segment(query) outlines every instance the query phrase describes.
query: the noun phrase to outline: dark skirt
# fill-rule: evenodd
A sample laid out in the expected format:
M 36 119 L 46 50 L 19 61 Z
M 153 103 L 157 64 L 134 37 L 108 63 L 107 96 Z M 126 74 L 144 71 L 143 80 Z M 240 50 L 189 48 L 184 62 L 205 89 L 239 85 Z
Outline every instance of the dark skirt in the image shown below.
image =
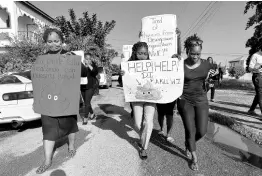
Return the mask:
M 55 141 L 72 133 L 74 133 L 78 132 L 77 119 L 77 115 L 64 116 L 60 117 L 53 117 L 42 115 L 41 114 L 42 128 L 43 136 L 43 140 L 46 140 Z
M 158 103 L 156 104 L 157 106 L 158 115 L 164 116 L 165 115 L 169 115 L 173 116 L 174 112 L 174 109 L 176 104 L 176 100 L 174 101 L 169 103 L 163 104 L 158 104 Z

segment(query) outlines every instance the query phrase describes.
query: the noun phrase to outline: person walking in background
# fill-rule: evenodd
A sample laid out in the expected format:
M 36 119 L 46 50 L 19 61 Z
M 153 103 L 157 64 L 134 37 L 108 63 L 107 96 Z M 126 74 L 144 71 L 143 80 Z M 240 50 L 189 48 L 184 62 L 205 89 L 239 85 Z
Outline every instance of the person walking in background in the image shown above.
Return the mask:
M 193 170 L 198 170 L 198 160 L 196 152 L 196 142 L 200 140 L 206 133 L 207 129 L 209 108 L 206 91 L 203 88 L 203 84 L 209 73 L 215 73 L 215 70 L 212 70 L 212 65 L 206 60 L 200 58 L 202 49 L 202 45 L 203 41 L 195 34 L 193 36 L 189 36 L 185 41 L 184 45 L 186 50 L 187 57 L 184 61 L 184 84 L 183 93 L 177 101 L 178 105 L 178 110 L 181 116 L 184 125 L 185 131 L 185 140 L 186 154 L 188 157 L 192 156 L 190 163 L 190 168 Z
M 221 83 L 223 79 L 223 74 L 224 74 L 222 69 L 220 65 L 218 72 L 219 70 L 219 82 L 218 80 L 219 87 L 221 87 Z
M 256 106 L 259 105 L 261 113 L 262 113 L 262 50 L 260 49 L 259 51 L 255 53 L 251 56 L 250 61 L 248 68 L 253 74 L 252 79 L 253 85 L 254 83 L 255 92 L 256 92 L 255 96 L 253 100 L 253 102 L 248 112 L 251 115 L 257 115 L 255 112 Z M 262 116 L 259 117 L 262 118 Z M 262 49 L 262 46 L 261 47 Z
M 156 104 L 155 103 L 145 102 L 132 102 L 131 108 L 132 106 L 133 110 L 133 116 L 135 124 L 136 129 L 137 128 L 140 137 L 140 141 L 138 144 L 139 148 L 139 155 L 142 160 L 147 159 L 147 150 L 152 132 L 153 128 L 153 119 L 156 108 Z M 128 62 L 130 62 L 140 60 L 149 60 L 148 46 L 147 43 L 143 42 L 138 42 L 133 45 L 132 50 L 132 55 Z M 122 69 L 121 73 L 122 77 L 125 73 Z
M 170 103 L 162 104 L 157 103 L 158 120 L 160 128 L 159 133 L 157 134 L 164 136 L 168 142 L 173 143 L 174 141 L 174 140 L 170 135 L 172 131 L 173 125 L 173 119 L 174 109 L 176 104 L 176 100 Z M 178 57 L 180 60 L 181 50 L 181 46 L 180 35 L 181 33 L 177 27 L 176 31 L 177 35 L 177 43 L 178 45 L 177 50 L 177 54 L 172 56 L 173 57 Z M 163 130 L 164 126 L 164 117 L 166 117 L 166 121 L 167 131 L 166 137 Z
M 215 64 L 212 57 L 208 57 L 207 60 L 212 66 L 212 69 L 216 71 L 215 73 L 211 75 L 212 74 L 208 75 L 208 76 L 206 80 L 206 83 L 207 87 L 206 88 L 207 90 L 206 89 L 207 93 L 211 88 L 211 97 L 210 101 L 213 102 L 214 102 L 215 92 L 215 90 L 218 84 L 219 78 L 219 74 L 217 66 L 217 64 Z
M 86 53 L 84 54 L 85 60 L 84 58 L 84 63 L 88 71 L 87 77 L 87 81 L 88 80 L 86 85 L 81 85 L 81 90 L 82 96 L 84 100 L 84 114 L 85 114 L 83 118 L 83 125 L 86 125 L 88 120 L 88 118 L 92 120 L 92 119 L 96 118 L 95 112 L 94 114 L 91 104 L 91 101 L 94 94 L 97 82 L 98 69 L 94 61 L 91 60 L 91 55 L 90 53 Z
M 41 115 L 42 128 L 43 136 L 43 142 L 45 161 L 36 171 L 37 174 L 41 174 L 47 170 L 51 166 L 54 149 L 55 141 L 64 137 L 68 136 L 69 141 L 68 145 L 68 153 L 71 158 L 76 154 L 75 146 L 75 140 L 76 132 L 78 132 L 77 119 L 77 114 L 72 115 L 62 116 L 57 117 L 53 117 L 45 115 Z M 44 31 L 43 38 L 48 50 L 46 54 L 63 54 L 74 55 L 74 53 L 68 52 L 62 49 L 62 45 L 64 40 L 62 32 L 56 29 L 49 28 Z M 87 75 L 87 71 L 84 65 L 82 63 L 81 68 L 81 77 L 85 77 Z M 80 84 L 79 87 L 80 89 Z

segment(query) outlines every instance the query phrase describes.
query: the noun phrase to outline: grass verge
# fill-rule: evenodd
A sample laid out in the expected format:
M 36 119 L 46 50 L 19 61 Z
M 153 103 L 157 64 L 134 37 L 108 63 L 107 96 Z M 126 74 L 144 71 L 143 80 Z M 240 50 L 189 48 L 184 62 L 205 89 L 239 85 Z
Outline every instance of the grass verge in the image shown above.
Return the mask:
M 260 145 L 262 145 L 262 134 L 260 131 L 259 133 L 255 132 L 255 130 L 242 124 L 238 122 L 234 119 L 228 116 L 226 116 L 222 114 L 215 112 L 209 112 L 209 115 L 210 121 L 221 125 L 229 127 L 229 128 L 243 136 L 251 140 Z

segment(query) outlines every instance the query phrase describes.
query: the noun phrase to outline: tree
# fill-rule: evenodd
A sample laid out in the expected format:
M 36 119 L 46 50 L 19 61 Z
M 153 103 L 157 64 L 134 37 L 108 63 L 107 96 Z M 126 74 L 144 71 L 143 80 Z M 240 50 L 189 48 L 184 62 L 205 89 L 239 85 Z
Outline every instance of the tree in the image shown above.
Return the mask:
M 255 7 L 255 14 L 249 18 L 249 19 L 246 26 L 246 30 L 251 27 L 254 26 L 255 30 L 253 36 L 247 40 L 246 44 L 247 45 L 245 46 L 250 48 L 249 53 L 249 55 L 246 62 L 246 71 L 249 72 L 247 68 L 248 68 L 251 57 L 255 52 L 259 51 L 259 49 L 262 49 L 262 9 L 262 1 L 251 1 L 247 2 L 245 7 L 244 14 L 246 14 L 250 9 L 254 9 Z
M 60 28 L 65 37 L 65 41 L 69 50 L 83 50 L 92 54 L 99 66 L 109 67 L 110 64 L 113 58 L 119 54 L 113 49 L 110 49 L 110 45 L 106 44 L 106 38 L 108 34 L 112 31 L 115 26 L 116 22 L 113 20 L 109 22 L 107 21 L 103 24 L 99 19 L 98 21 L 96 13 L 91 16 L 90 17 L 87 11 L 83 13 L 83 17 L 77 20 L 75 13 L 73 9 L 69 9 L 69 13 L 70 19 L 68 20 L 63 16 L 56 17 L 55 25 Z
M 239 66 L 235 67 L 230 67 L 228 70 L 229 76 L 234 77 L 237 79 L 238 79 L 246 73 L 245 70 L 242 66 Z
M 111 66 L 112 74 L 114 75 L 118 75 L 120 72 L 120 66 L 116 64 L 112 64 Z
M 45 45 L 44 45 L 42 36 L 45 29 L 50 26 L 42 25 L 40 23 L 38 24 L 39 28 L 35 33 L 35 38 L 26 38 L 22 40 L 19 39 L 18 36 L 12 37 L 8 37 L 10 44 L 5 46 L 7 52 L 0 54 L 0 71 L 1 73 L 10 72 L 18 72 L 27 70 L 31 69 L 32 65 L 36 59 L 38 55 L 43 54 L 45 51 Z

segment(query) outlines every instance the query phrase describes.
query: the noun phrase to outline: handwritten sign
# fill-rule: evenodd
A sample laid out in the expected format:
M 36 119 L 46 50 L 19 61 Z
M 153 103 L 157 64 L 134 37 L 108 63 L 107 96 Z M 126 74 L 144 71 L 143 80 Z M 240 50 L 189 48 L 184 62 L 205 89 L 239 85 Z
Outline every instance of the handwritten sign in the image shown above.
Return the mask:
M 150 57 L 152 60 L 160 58 L 163 56 L 171 57 L 173 54 L 177 54 L 177 39 L 176 30 L 177 26 L 176 21 L 176 15 L 171 14 L 168 14 L 164 15 L 150 16 L 142 18 L 142 29 L 140 39 L 140 41 L 145 42 L 148 44 Z
M 81 62 L 81 57 L 74 55 L 65 56 L 56 54 L 44 55 L 38 57 L 32 68 L 31 73 L 33 88 L 34 102 L 33 106 L 35 112 L 43 115 L 54 116 L 61 116 L 77 114 L 79 113 L 80 88 Z
M 136 102 L 138 101 L 143 102 L 166 103 L 172 102 L 182 95 L 184 79 L 184 61 L 182 60 L 179 61 L 177 58 L 167 58 L 163 57 L 156 60 L 150 60 L 134 61 L 122 62 L 121 66 L 125 73 L 123 76 L 123 86 L 125 97 L 125 102 Z
M 123 45 L 122 51 L 124 58 L 122 58 L 122 61 L 128 61 L 132 54 L 132 49 L 133 45 Z
M 84 51 L 83 50 L 80 50 L 76 51 L 71 51 L 77 55 L 81 56 L 81 61 L 84 65 L 84 58 L 85 60 L 84 55 Z M 83 85 L 84 85 L 88 84 L 88 78 L 86 77 L 81 77 L 80 80 L 80 84 Z

